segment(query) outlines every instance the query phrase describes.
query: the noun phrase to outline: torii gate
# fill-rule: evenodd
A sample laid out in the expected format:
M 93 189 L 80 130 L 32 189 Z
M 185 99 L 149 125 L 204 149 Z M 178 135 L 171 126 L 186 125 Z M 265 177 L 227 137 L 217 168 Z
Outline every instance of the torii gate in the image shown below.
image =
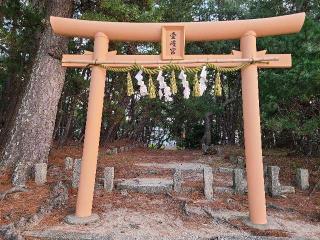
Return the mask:
M 290 15 L 268 18 L 245 20 L 209 22 L 173 23 L 129 23 L 88 21 L 55 17 L 51 17 L 50 21 L 54 32 L 60 35 L 70 37 L 77 37 L 94 38 L 94 53 L 87 52 L 83 55 L 63 55 L 62 66 L 81 68 L 91 65 L 92 69 L 86 126 L 80 178 L 75 215 L 70 217 L 69 222 L 84 223 L 97 220 L 97 215 L 92 213 L 92 205 L 94 189 L 104 94 L 106 70 L 98 65 L 105 64 L 109 66 L 123 67 L 138 63 L 145 66 L 154 67 L 172 62 L 186 66 L 198 66 L 205 62 L 213 63 L 221 67 L 231 67 L 240 62 L 248 62 L 253 63 L 241 70 L 244 130 L 246 166 L 248 187 L 249 215 L 252 224 L 267 225 L 266 202 L 265 197 L 261 139 L 258 80 L 258 68 L 291 68 L 291 54 L 266 54 L 266 51 L 256 51 L 256 38 L 277 35 L 296 33 L 301 30 L 305 17 L 305 13 L 299 13 Z M 184 41 L 199 41 L 228 40 L 230 39 L 240 39 L 240 51 L 234 51 L 229 55 L 184 55 Z M 143 41 L 162 42 L 162 55 L 116 55 L 116 52 L 108 52 L 108 46 L 109 40 L 118 41 Z M 173 45 L 170 41 L 173 32 L 175 34 L 176 40 Z

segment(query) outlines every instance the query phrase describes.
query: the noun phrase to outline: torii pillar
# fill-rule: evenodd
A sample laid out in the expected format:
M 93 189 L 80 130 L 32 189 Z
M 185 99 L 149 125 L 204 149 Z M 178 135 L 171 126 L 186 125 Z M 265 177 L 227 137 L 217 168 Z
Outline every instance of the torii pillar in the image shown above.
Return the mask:
M 75 215 L 71 215 L 67 216 L 66 221 L 71 224 L 77 224 L 93 222 L 99 219 L 98 214 L 92 214 L 92 207 L 94 192 L 96 172 L 98 155 L 101 123 L 105 88 L 106 69 L 93 65 L 92 70 L 89 94 L 87 116 L 85 133 L 81 166 L 81 172 L 78 191 Z M 96 61 L 105 61 L 108 51 L 108 45 L 109 41 L 107 36 L 101 32 L 97 32 L 94 37 L 94 46 L 93 59 Z
M 249 213 L 251 222 L 255 224 L 267 224 L 266 204 L 264 186 L 264 177 L 262 153 L 261 134 L 260 119 L 259 100 L 258 77 L 258 69 L 256 64 L 251 64 L 251 65 L 241 70 L 242 88 L 243 110 L 244 132 L 245 151 L 247 176 L 248 190 Z M 256 57 L 256 35 L 254 31 L 249 31 L 242 36 L 240 40 L 240 48 L 243 58 L 252 58 Z

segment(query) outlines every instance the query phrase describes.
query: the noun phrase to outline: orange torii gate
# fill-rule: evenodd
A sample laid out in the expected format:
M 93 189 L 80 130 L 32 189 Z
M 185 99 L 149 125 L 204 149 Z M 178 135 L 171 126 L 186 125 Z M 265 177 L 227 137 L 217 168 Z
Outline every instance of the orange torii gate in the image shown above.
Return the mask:
M 306 13 L 299 13 L 290 15 L 268 18 L 245 20 L 208 22 L 172 23 L 136 23 L 102 22 L 51 17 L 50 21 L 54 32 L 62 36 L 75 37 L 94 38 L 94 52 L 86 52 L 82 55 L 63 55 L 62 63 L 63 67 L 74 67 L 81 68 L 91 65 L 92 69 L 86 126 L 79 187 L 75 215 L 68 218 L 70 222 L 90 222 L 98 219 L 97 215 L 92 213 L 92 207 L 96 170 L 105 85 L 106 69 L 101 67 L 101 63 L 109 67 L 127 67 L 137 63 L 147 67 L 156 67 L 160 65 L 172 63 L 192 67 L 200 66 L 204 63 L 214 63 L 219 67 L 234 67 L 238 63 L 252 63 L 241 70 L 245 150 L 248 191 L 249 212 L 251 223 L 260 225 L 267 224 L 266 204 L 265 197 L 261 139 L 258 80 L 258 68 L 291 68 L 291 54 L 266 54 L 266 51 L 256 51 L 256 37 L 262 37 L 294 33 L 299 32 L 303 25 Z M 234 51 L 229 55 L 184 55 L 185 41 L 199 41 L 228 40 L 230 39 L 240 39 L 240 51 Z M 162 55 L 117 55 L 115 51 L 108 53 L 108 46 L 109 40 L 116 41 L 149 41 L 162 43 Z

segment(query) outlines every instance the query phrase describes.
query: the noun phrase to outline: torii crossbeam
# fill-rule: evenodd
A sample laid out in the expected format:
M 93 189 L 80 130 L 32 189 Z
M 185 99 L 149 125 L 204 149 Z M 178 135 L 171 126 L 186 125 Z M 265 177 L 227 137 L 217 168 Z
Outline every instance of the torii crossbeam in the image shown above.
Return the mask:
M 69 37 L 77 37 L 94 38 L 94 52 L 86 52 L 82 55 L 63 55 L 62 64 L 65 67 L 85 68 L 89 64 L 92 68 L 87 117 L 79 186 L 75 217 L 85 222 L 95 219 L 92 213 L 92 206 L 99 142 L 105 83 L 106 69 L 102 68 L 97 64 L 104 64 L 108 66 L 127 66 L 137 63 L 149 67 L 154 67 L 172 62 L 186 66 L 197 66 L 207 62 L 223 67 L 233 67 L 240 62 L 251 62 L 252 64 L 241 70 L 245 149 L 248 190 L 249 214 L 252 223 L 262 225 L 267 223 L 266 205 L 264 185 L 264 177 L 262 155 L 259 101 L 258 78 L 258 68 L 291 68 L 291 54 L 266 54 L 266 51 L 256 51 L 256 37 L 262 37 L 294 33 L 299 32 L 303 25 L 306 13 L 300 13 L 285 16 L 257 19 L 230 21 L 178 23 L 135 23 L 101 22 L 51 17 L 50 21 L 54 32 L 57 34 Z M 240 39 L 240 51 L 234 51 L 228 55 L 184 55 L 184 41 L 199 41 L 228 40 L 230 39 Z M 108 52 L 108 46 L 109 40 L 116 41 L 149 41 L 162 43 L 162 55 L 118 55 L 114 52 Z

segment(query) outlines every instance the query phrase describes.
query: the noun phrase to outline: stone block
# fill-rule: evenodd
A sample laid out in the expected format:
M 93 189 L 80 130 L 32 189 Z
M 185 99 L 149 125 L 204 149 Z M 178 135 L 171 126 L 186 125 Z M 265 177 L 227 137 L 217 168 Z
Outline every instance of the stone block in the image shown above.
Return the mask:
M 72 176 L 72 188 L 77 188 L 79 184 L 80 179 L 81 163 L 81 159 L 75 159 L 74 162 Z
M 125 151 L 125 147 L 123 146 L 119 148 L 119 152 L 124 152 Z
M 229 157 L 229 161 L 233 163 L 235 163 L 237 158 L 238 157 L 234 155 L 230 155 Z
M 280 196 L 284 194 L 290 193 L 294 193 L 295 192 L 295 188 L 291 186 L 283 186 L 280 184 L 279 177 L 280 168 L 277 166 L 268 166 L 267 169 L 267 176 L 268 190 L 269 194 L 273 197 Z
M 38 185 L 43 184 L 47 182 L 47 164 L 45 163 L 37 163 L 39 164 L 35 164 L 35 183 Z
M 213 200 L 213 172 L 211 167 L 204 167 L 203 170 L 204 187 L 204 191 L 205 197 L 207 200 Z
M 268 184 L 269 186 L 268 181 L 269 183 L 268 177 L 268 173 L 267 169 L 268 169 L 266 165 L 263 166 L 264 176 L 264 180 L 265 192 L 268 192 Z
M 306 190 L 309 189 L 309 173 L 307 169 L 298 168 L 296 174 L 296 183 L 298 188 L 302 190 Z
M 173 177 L 173 190 L 176 192 L 181 192 L 182 188 L 182 173 L 181 169 L 175 169 L 175 171 Z
M 104 170 L 103 186 L 106 191 L 108 192 L 112 192 L 114 185 L 114 167 L 106 167 Z
M 224 150 L 223 152 L 223 148 L 220 146 L 216 146 L 217 155 L 219 156 L 223 156 Z
M 203 154 L 208 154 L 209 152 L 209 145 L 203 144 L 202 145 L 202 150 Z
M 230 187 L 214 187 L 214 192 L 217 193 L 221 193 L 225 194 L 225 193 L 229 194 L 233 194 L 234 192 L 234 190 Z
M 69 157 L 66 157 L 64 163 L 65 163 L 64 167 L 65 165 L 65 170 L 72 170 L 73 166 L 73 158 Z
M 232 168 L 223 167 L 219 167 L 218 170 L 219 173 L 233 173 L 234 169 Z
M 111 155 L 112 154 L 112 150 L 111 149 L 107 149 L 106 152 L 106 154 Z
M 244 174 L 244 170 L 242 169 L 234 169 L 233 174 L 233 186 L 235 193 L 242 194 L 244 194 L 246 192 L 247 186 L 247 182 Z
M 236 159 L 236 165 L 239 167 L 243 168 L 245 165 L 245 158 L 242 156 L 237 156 Z
M 281 194 L 295 193 L 295 188 L 292 186 L 281 186 Z
M 275 196 L 279 196 L 282 194 L 281 189 L 281 185 L 279 181 L 279 176 L 280 168 L 277 166 L 269 166 L 267 167 L 268 183 L 268 190 L 270 195 L 274 197 Z
M 239 167 L 243 168 L 245 164 L 245 158 L 243 156 L 239 156 L 231 155 L 230 157 L 229 155 L 229 160 L 233 163 L 237 165 Z
M 118 149 L 116 148 L 112 148 L 111 151 L 112 154 L 117 154 L 118 153 Z
M 222 153 L 222 148 L 220 146 L 210 145 L 202 144 L 202 150 L 203 154 L 208 155 L 206 154 L 212 155 L 216 155 L 220 156 Z

